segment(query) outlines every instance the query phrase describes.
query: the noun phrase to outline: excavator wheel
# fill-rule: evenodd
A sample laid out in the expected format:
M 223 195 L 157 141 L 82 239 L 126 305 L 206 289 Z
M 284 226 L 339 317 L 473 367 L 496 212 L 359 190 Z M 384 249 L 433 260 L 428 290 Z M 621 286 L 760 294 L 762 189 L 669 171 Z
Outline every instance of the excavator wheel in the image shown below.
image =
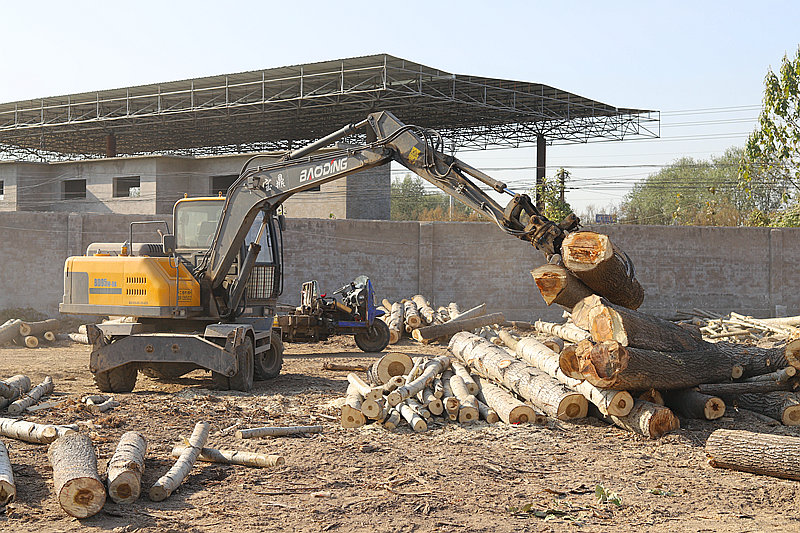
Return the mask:
M 372 325 L 362 332 L 355 334 L 354 338 L 357 345 L 363 352 L 379 352 L 384 350 L 389 344 L 390 334 L 387 324 L 381 320 L 375 319 Z
M 234 376 L 229 377 L 219 373 L 212 372 L 212 380 L 215 388 L 221 390 L 237 390 L 246 392 L 251 390 L 253 386 L 254 362 L 254 351 L 252 338 L 248 336 L 242 344 L 236 348 L 239 370 Z
M 254 364 L 254 369 L 255 379 L 260 380 L 265 380 L 274 378 L 278 376 L 282 367 L 284 347 L 280 332 L 272 331 L 271 336 L 271 347 L 267 350 L 262 352 L 255 357 Z
M 94 373 L 94 381 L 99 390 L 103 392 L 124 393 L 131 392 L 134 388 L 136 383 L 138 370 L 136 365 L 129 363 L 105 372 L 100 372 Z

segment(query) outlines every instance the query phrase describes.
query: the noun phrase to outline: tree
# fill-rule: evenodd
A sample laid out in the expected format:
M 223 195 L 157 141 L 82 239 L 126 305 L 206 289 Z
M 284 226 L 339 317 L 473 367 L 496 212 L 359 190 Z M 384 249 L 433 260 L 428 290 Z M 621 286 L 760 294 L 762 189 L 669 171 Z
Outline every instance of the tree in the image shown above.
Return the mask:
M 543 213 L 547 218 L 556 223 L 560 222 L 573 211 L 569 203 L 564 198 L 565 185 L 571 174 L 564 168 L 558 169 L 554 178 L 549 178 L 545 177 L 542 182 L 538 187 L 541 199 L 544 206 Z M 528 191 L 529 195 L 533 198 L 537 197 L 535 188 Z
M 479 220 L 479 214 L 454 199 L 452 213 L 450 211 L 450 198 L 447 194 L 437 191 L 430 192 L 426 191 L 423 179 L 407 173 L 403 178 L 394 179 L 391 184 L 391 220 L 459 221 L 470 220 Z

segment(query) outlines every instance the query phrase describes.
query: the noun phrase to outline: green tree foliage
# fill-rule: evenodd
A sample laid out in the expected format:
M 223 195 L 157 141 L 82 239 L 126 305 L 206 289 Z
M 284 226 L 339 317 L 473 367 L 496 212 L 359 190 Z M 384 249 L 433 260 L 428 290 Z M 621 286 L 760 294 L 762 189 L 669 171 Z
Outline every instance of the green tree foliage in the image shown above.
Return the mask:
M 749 136 L 740 166 L 740 177 L 743 188 L 752 191 L 769 186 L 781 193 L 781 200 L 788 208 L 781 210 L 770 209 L 754 214 L 753 222 L 769 225 L 798 225 L 800 207 L 797 202 L 800 177 L 800 47 L 793 60 L 784 55 L 778 74 L 770 69 L 766 75 L 763 107 L 756 130 Z
M 391 220 L 417 220 L 440 221 L 452 220 L 456 221 L 465 220 L 478 220 L 480 215 L 454 199 L 451 219 L 450 206 L 450 197 L 445 193 L 436 191 L 432 192 L 426 191 L 424 186 L 425 182 L 419 177 L 407 174 L 402 178 L 396 178 L 391 181 Z
M 545 177 L 542 183 L 535 188 L 528 191 L 529 195 L 534 199 L 537 188 L 544 205 L 543 213 L 547 218 L 556 223 L 560 222 L 573 211 L 569 203 L 563 198 L 565 185 L 571 175 L 565 168 L 559 168 L 554 178 L 549 178 Z
M 739 167 L 745 152 L 740 148 L 729 148 L 723 155 L 706 160 L 697 160 L 690 158 L 682 158 L 651 175 L 643 182 L 634 186 L 620 207 L 620 217 L 623 222 L 636 224 L 737 226 L 752 223 L 754 211 L 768 213 L 780 206 L 784 190 L 777 188 L 771 180 L 758 178 L 747 191 L 739 185 Z

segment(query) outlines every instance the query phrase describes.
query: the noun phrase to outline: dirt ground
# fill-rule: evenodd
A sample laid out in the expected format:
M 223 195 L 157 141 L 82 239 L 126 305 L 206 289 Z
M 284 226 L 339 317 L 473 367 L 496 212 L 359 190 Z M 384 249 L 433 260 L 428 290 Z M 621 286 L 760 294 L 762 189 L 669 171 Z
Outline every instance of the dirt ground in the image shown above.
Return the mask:
M 132 505 L 117 505 L 109 500 L 99 515 L 80 521 L 63 513 L 55 498 L 46 447 L 3 438 L 10 450 L 19 498 L 0 515 L 0 531 L 43 533 L 82 530 L 185 532 L 190 531 L 304 531 L 377 532 L 644 531 L 800 531 L 800 483 L 708 467 L 702 447 L 713 428 L 733 428 L 798 435 L 797 429 L 771 427 L 735 412 L 713 423 L 681 419 L 681 431 L 651 442 L 591 418 L 577 423 L 556 422 L 547 427 L 433 424 L 427 433 L 413 434 L 406 425 L 392 433 L 375 426 L 344 430 L 334 419 L 338 411 L 331 405 L 346 389 L 345 373 L 322 370 L 323 362 L 368 363 L 376 357 L 361 353 L 349 337 L 323 343 L 288 345 L 281 377 L 257 384 L 251 394 L 211 391 L 211 376 L 198 371 L 170 384 L 140 376 L 134 393 L 116 395 L 122 405 L 107 416 L 94 416 L 83 410 L 51 409 L 30 414 L 27 419 L 48 423 L 77 423 L 94 437 L 102 476 L 120 435 L 129 430 L 140 431 L 149 441 L 143 493 L 173 464 L 169 451 L 178 437 L 190 435 L 196 421 L 209 420 L 212 428 L 208 445 L 284 455 L 285 466 L 266 469 L 198 463 L 182 486 L 166 501 L 153 503 L 145 495 Z M 25 372 L 37 383 L 49 373 L 58 392 L 75 399 L 95 390 L 88 368 L 89 347 L 66 342 L 37 350 L 0 348 L 0 376 Z M 323 424 L 323 434 L 239 441 L 222 430 L 237 423 L 242 426 Z M 409 353 L 442 354 L 444 348 L 407 343 L 394 348 Z M 622 503 L 597 503 L 596 485 L 618 495 Z

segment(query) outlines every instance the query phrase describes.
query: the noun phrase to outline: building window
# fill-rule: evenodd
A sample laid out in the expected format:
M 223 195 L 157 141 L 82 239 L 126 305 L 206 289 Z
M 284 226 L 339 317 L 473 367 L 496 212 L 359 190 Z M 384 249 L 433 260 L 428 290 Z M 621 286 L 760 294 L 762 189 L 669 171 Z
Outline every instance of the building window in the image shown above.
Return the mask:
M 140 197 L 140 179 L 139 175 L 134 177 L 118 177 L 113 179 L 113 196 L 116 198 L 136 198 Z
M 0 200 L 4 200 L 4 180 L 0 180 Z
M 221 195 L 226 196 L 228 188 L 240 177 L 237 173 L 233 175 L 212 176 L 211 179 L 210 195 L 215 196 Z
M 86 179 L 70 179 L 62 182 L 62 200 L 85 199 L 86 197 Z

